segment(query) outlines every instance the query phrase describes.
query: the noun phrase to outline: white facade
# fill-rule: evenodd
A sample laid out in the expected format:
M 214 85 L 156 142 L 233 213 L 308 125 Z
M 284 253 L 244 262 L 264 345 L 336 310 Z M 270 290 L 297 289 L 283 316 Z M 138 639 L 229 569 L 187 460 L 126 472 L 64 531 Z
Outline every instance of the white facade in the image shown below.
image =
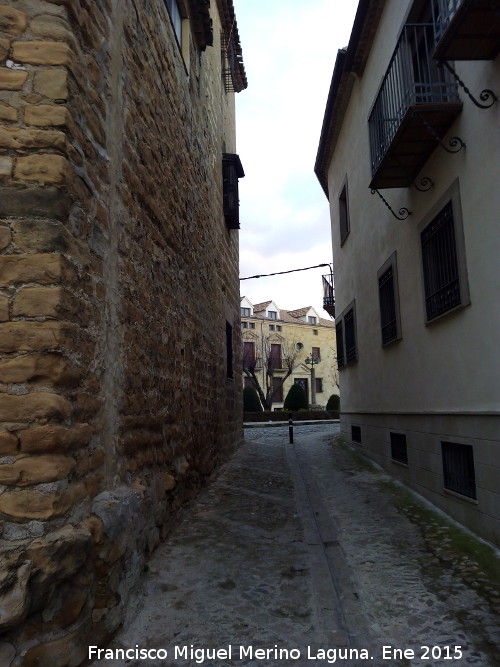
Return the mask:
M 500 103 L 480 110 L 460 87 L 457 92 L 464 106 L 441 139 L 449 151 L 452 137 L 459 137 L 467 146 L 452 154 L 437 143 L 424 161 L 414 181 L 418 187 L 425 176 L 433 186 L 423 193 L 412 185 L 378 189 L 398 217 L 411 213 L 403 220 L 396 219 L 379 195 L 368 186 L 376 176 L 372 170 L 368 121 L 397 45 L 407 23 L 415 24 L 431 3 L 391 0 L 384 2 L 361 2 L 349 48 L 339 56 L 322 133 L 316 170 L 330 201 L 336 297 L 337 324 L 342 327 L 344 314 L 353 308 L 356 342 L 355 358 L 341 370 L 342 430 L 346 439 L 359 441 L 369 455 L 449 513 L 493 542 L 500 543 L 500 327 L 500 268 L 500 141 L 498 131 Z M 452 211 L 452 226 L 455 234 L 455 251 L 447 249 L 447 261 L 455 260 L 453 296 L 441 286 L 442 295 L 430 296 L 430 290 L 442 279 L 430 276 L 429 261 L 440 271 L 443 249 L 431 234 L 430 222 L 437 226 L 447 210 Z M 458 61 L 450 63 L 477 99 L 482 89 L 491 89 L 500 96 L 500 58 L 490 60 Z M 381 280 L 388 266 L 393 268 L 394 301 L 397 333 L 388 344 L 382 344 Z M 395 461 L 391 438 L 397 442 L 398 434 L 406 437 L 407 462 Z M 397 149 L 397 135 L 390 148 L 402 163 L 409 145 Z M 467 483 L 451 478 L 474 475 L 467 492 Z M 348 233 L 344 226 L 346 204 L 348 209 Z M 421 119 L 418 113 L 400 124 Z M 420 141 L 427 126 L 419 130 Z M 447 112 L 444 104 L 437 114 Z

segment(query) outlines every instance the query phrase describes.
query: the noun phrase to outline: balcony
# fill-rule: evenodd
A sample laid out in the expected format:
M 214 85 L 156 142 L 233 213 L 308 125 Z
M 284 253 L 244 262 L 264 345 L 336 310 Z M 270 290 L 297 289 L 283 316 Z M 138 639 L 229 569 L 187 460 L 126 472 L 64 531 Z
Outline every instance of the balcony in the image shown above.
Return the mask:
M 457 92 L 457 85 L 451 74 L 444 68 L 438 66 L 432 58 L 434 47 L 434 24 L 407 24 L 403 29 L 369 118 L 369 128 L 372 168 L 371 189 L 408 187 L 412 184 L 437 145 L 447 132 L 461 111 L 462 105 Z
M 437 14 L 435 18 L 435 37 L 436 47 L 433 57 L 439 60 L 493 60 L 500 49 L 500 12 L 497 0 L 438 0 Z
M 333 319 L 335 316 L 335 291 L 333 281 L 333 274 L 322 275 L 323 287 L 323 307 Z

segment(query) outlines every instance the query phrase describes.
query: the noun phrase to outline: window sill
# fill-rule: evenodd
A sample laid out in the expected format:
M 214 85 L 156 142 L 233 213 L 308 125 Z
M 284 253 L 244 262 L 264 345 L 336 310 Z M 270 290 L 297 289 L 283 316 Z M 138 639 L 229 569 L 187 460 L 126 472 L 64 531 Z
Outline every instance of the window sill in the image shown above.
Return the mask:
M 409 464 L 402 461 L 401 461 L 394 459 L 391 458 L 391 463 L 407 468 L 409 468 Z
M 479 503 L 477 499 L 469 497 L 459 493 L 447 488 L 443 487 L 443 489 L 444 495 L 451 496 L 454 498 L 461 500 L 473 505 L 478 505 Z

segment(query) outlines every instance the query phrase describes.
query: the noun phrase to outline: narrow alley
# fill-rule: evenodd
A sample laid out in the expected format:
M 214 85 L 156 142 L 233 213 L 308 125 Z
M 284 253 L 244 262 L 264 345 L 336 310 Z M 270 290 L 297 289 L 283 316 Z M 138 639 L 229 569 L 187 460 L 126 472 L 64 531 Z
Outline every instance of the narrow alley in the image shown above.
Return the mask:
M 184 665 L 374 665 L 497 665 L 500 653 L 498 560 L 488 546 L 474 539 L 393 481 L 336 438 L 337 424 L 295 427 L 295 444 L 288 443 L 288 428 L 246 428 L 245 443 L 183 515 L 182 522 L 151 559 L 142 592 L 122 629 L 108 648 L 89 647 L 89 657 L 95 666 Z

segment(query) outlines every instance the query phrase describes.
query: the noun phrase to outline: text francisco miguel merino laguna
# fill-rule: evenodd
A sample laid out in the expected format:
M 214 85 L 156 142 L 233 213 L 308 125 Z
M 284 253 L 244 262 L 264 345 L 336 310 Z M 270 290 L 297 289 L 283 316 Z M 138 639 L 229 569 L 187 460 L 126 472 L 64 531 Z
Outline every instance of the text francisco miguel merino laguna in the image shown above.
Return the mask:
M 197 664 L 202 664 L 207 660 L 253 659 L 262 660 L 297 660 L 303 657 L 308 660 L 325 660 L 332 665 L 338 660 L 373 660 L 366 649 L 342 648 L 315 648 L 307 646 L 305 651 L 295 648 L 281 648 L 276 645 L 272 648 L 258 648 L 251 645 L 229 645 L 224 648 L 197 648 L 193 645 L 175 646 L 169 649 L 157 648 L 142 648 L 135 644 L 135 648 L 113 648 L 101 649 L 96 646 L 89 646 L 88 656 L 90 660 L 100 659 L 117 660 L 133 659 L 138 660 L 164 660 L 168 658 L 183 660 L 189 659 Z

